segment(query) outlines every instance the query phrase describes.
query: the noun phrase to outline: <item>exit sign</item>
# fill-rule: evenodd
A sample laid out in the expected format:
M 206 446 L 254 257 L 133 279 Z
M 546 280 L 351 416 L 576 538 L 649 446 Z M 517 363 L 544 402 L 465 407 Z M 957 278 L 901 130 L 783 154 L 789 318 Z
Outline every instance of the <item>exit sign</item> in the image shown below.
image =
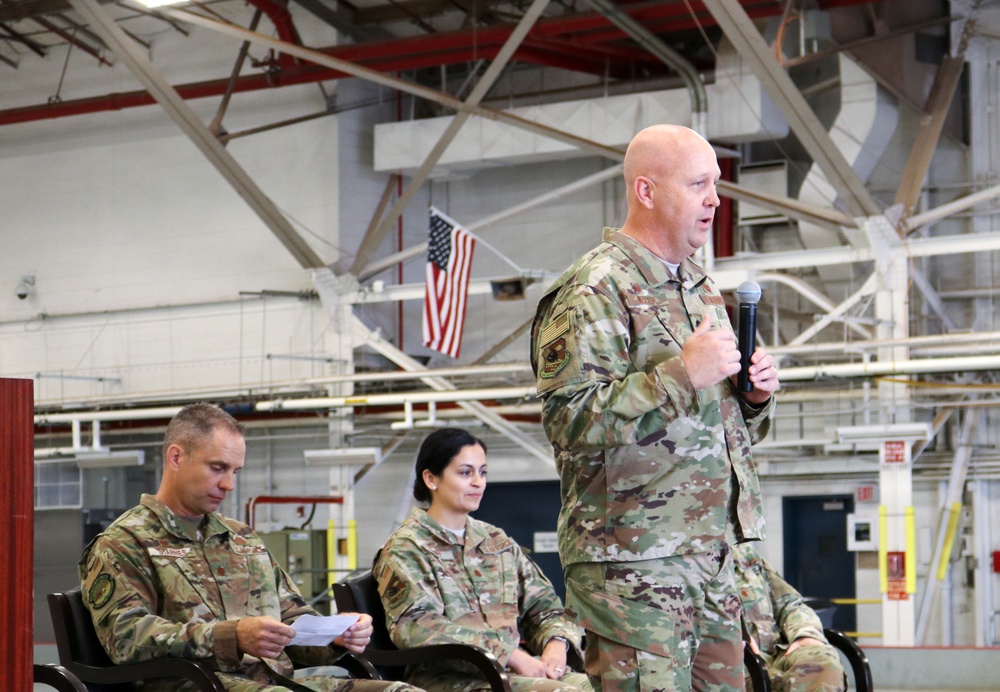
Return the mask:
M 863 485 L 856 488 L 855 499 L 858 502 L 871 502 L 875 501 L 875 496 L 876 486 L 872 485 Z

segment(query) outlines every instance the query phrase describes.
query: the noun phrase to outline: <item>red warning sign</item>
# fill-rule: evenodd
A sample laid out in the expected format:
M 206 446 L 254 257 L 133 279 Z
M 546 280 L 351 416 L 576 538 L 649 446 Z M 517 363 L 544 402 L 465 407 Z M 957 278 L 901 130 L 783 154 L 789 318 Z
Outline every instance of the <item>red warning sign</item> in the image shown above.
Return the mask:
M 884 461 L 887 463 L 902 463 L 906 461 L 906 442 L 902 440 L 889 440 L 884 443 L 885 452 L 884 455 Z
M 906 567 L 905 552 L 901 551 L 891 551 L 887 553 L 887 599 L 894 601 L 905 601 L 909 599 L 909 595 L 906 588 Z

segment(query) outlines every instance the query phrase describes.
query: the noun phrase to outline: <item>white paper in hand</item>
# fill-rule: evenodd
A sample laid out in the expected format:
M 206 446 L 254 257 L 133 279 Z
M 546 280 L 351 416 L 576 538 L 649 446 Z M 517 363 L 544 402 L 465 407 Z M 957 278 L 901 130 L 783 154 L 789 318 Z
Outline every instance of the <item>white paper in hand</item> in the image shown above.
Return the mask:
M 295 646 L 326 646 L 342 634 L 359 619 L 359 615 L 348 615 L 318 616 L 307 614 L 298 618 L 291 626 L 297 631 L 290 645 Z

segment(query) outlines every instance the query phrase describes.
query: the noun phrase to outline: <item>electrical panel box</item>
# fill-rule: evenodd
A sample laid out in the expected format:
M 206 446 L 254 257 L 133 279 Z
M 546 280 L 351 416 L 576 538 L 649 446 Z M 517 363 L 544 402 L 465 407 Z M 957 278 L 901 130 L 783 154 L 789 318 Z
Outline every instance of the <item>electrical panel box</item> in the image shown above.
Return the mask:
M 308 601 L 326 591 L 333 580 L 327 568 L 327 534 L 326 530 L 287 529 L 279 531 L 260 533 L 260 537 L 278 564 L 288 573 L 298 589 Z
M 873 551 L 878 550 L 878 517 L 850 513 L 847 517 L 847 547 L 849 551 Z

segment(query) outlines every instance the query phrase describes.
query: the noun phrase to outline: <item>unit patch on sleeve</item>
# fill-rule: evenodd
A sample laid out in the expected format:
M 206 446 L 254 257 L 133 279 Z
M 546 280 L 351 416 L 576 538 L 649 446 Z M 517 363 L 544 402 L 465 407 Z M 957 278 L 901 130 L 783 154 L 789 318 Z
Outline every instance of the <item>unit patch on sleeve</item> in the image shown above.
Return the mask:
M 93 581 L 88 591 L 88 595 L 89 603 L 92 609 L 99 609 L 108 603 L 115 591 L 116 583 L 113 577 L 109 574 L 105 572 L 101 572 Z
M 543 378 L 551 378 L 558 374 L 569 361 L 570 355 L 567 349 L 565 337 L 561 337 L 543 347 L 541 353 L 541 361 L 539 364 L 539 376 Z

